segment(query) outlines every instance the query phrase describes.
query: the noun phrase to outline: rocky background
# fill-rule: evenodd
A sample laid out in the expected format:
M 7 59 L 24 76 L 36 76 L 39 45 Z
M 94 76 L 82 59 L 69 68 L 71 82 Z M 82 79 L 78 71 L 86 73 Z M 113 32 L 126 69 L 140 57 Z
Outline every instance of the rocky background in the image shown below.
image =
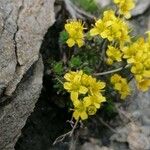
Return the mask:
M 73 150 L 77 149 L 86 150 L 150 150 L 150 91 L 145 93 L 138 92 L 134 85 L 134 81 L 130 82 L 133 88 L 133 93 L 120 109 L 120 116 L 113 122 L 109 122 L 110 127 L 97 116 L 95 120 L 90 120 L 87 128 L 80 132 L 79 136 L 69 142 L 68 141 L 52 146 L 52 143 L 56 137 L 63 133 L 65 133 L 69 126 L 65 121 L 69 119 L 64 108 L 58 107 L 55 103 L 55 99 L 57 98 L 53 92 L 52 85 L 49 72 L 49 68 L 46 63 L 52 54 L 53 52 L 54 55 L 59 47 L 57 42 L 59 33 L 63 28 L 62 23 L 68 16 L 64 11 L 64 3 L 57 0 L 54 5 L 54 0 L 19 0 L 0 0 L 0 150 L 64 150 Z M 132 13 L 131 24 L 133 27 L 135 34 L 142 34 L 150 28 L 150 0 L 137 0 L 137 5 Z M 111 0 L 96 0 L 102 9 L 103 8 L 111 6 Z M 88 15 L 89 18 L 93 16 Z

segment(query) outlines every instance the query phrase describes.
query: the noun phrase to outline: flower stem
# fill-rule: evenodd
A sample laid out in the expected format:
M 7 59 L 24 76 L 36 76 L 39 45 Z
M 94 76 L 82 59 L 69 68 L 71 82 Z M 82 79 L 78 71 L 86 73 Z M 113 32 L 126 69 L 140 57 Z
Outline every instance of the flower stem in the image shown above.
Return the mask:
M 120 71 L 125 68 L 127 68 L 131 66 L 129 64 L 124 67 L 121 67 L 116 69 L 104 72 L 99 73 L 95 73 L 92 75 L 97 76 L 101 76 L 113 73 Z
M 76 128 L 79 121 L 79 118 L 75 123 L 71 131 L 70 136 L 71 137 L 73 135 L 74 131 Z

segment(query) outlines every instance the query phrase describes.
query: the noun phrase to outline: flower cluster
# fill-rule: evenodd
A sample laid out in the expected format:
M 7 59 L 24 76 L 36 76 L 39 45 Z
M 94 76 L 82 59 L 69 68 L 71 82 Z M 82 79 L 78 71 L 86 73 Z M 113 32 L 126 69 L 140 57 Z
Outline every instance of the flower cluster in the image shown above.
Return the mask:
M 114 3 L 117 4 L 118 8 L 119 6 L 119 12 L 120 14 L 125 16 L 126 19 L 127 17 L 127 19 L 131 17 L 130 10 L 131 10 L 135 7 L 134 0 L 114 0 Z
M 90 31 L 91 36 L 94 36 L 98 35 L 103 38 L 106 39 L 110 40 L 108 41 L 112 41 L 116 40 L 120 42 L 129 41 L 130 39 L 129 35 L 128 34 L 129 31 L 128 26 L 121 18 L 117 17 L 116 16 L 114 11 L 113 10 L 109 10 L 104 12 L 103 18 L 96 21 L 95 25 Z
M 147 91 L 150 86 L 150 39 L 150 34 L 145 42 L 144 38 L 140 38 L 136 41 L 132 43 L 128 46 L 126 46 L 122 49 L 123 53 L 123 58 L 127 59 L 127 62 L 132 65 L 131 70 L 131 71 L 134 75 L 137 82 L 137 87 L 143 91 Z
M 81 118 L 83 120 L 87 119 L 88 117 L 88 115 L 93 115 L 96 113 L 97 109 L 99 109 L 101 105 L 101 103 L 106 101 L 105 97 L 101 93 L 105 86 L 105 83 L 100 81 L 96 81 L 96 79 L 86 74 L 81 70 L 82 71 L 75 71 L 77 72 L 71 71 L 68 73 L 66 73 L 64 77 L 66 81 L 64 84 L 64 88 L 70 93 L 70 97 L 74 107 L 73 117 L 77 120 Z
M 109 44 L 107 51 L 106 49 L 107 58 L 108 56 L 107 60 L 107 64 L 112 65 L 113 63 L 113 62 L 117 61 L 118 62 L 122 61 L 122 52 L 117 48 L 110 45 Z
M 126 79 L 121 77 L 120 75 L 116 74 L 114 74 L 111 78 L 111 82 L 113 85 L 115 90 L 117 90 L 121 96 L 121 99 L 125 99 L 130 93 L 130 91 L 131 91 Z
M 71 47 L 75 45 L 76 44 L 80 47 L 84 45 L 84 39 L 83 41 L 84 37 L 84 32 L 83 34 L 84 27 L 83 23 L 79 20 L 73 20 L 69 21 L 69 22 L 65 24 L 65 29 L 67 32 L 69 36 L 69 37 L 66 43 L 67 43 L 69 47 Z

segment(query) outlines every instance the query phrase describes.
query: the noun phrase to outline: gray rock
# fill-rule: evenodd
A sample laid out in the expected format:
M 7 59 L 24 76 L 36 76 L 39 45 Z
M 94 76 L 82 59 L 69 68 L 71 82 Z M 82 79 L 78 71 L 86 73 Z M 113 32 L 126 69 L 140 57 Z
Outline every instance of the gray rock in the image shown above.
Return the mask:
M 150 108 L 149 110 L 150 104 L 150 91 L 144 92 L 144 93 L 137 90 L 134 82 L 133 80 L 131 84 L 133 91 L 132 95 L 127 99 L 125 114 L 130 114 L 130 117 L 132 121 L 127 120 L 129 121 L 123 126 L 121 125 L 115 129 L 118 131 L 111 137 L 111 142 L 112 147 L 117 150 L 121 145 L 126 145 L 124 144 L 128 143 L 129 147 L 127 145 L 126 149 L 135 150 L 149 150 L 150 148 L 150 141 L 149 143 L 150 135 Z
M 98 145 L 88 142 L 84 143 L 82 147 L 81 146 L 80 150 L 112 150 L 114 149 L 104 146 L 102 146 L 102 147 Z
M 0 0 L 0 150 L 13 150 L 16 142 L 21 132 L 21 130 L 25 124 L 27 118 L 31 113 L 38 98 L 41 91 L 42 85 L 43 67 L 43 63 L 41 58 L 39 58 L 39 52 L 42 40 L 49 27 L 53 24 L 55 20 L 54 9 L 54 0 L 34 0 L 30 1 L 26 0 Z
M 139 0 L 134 1 L 136 2 L 136 6 L 133 10 L 132 12 L 132 16 L 135 16 L 143 14 L 144 12 L 150 8 L 150 0 L 141 0 L 143 1 Z
M 19 85 L 15 92 L 13 97 L 11 98 L 11 102 L 7 105 L 1 108 L 0 111 L 0 149 L 3 150 L 13 150 L 14 148 L 14 146 L 19 136 L 20 136 L 22 127 L 24 126 L 27 118 L 31 113 L 39 96 L 42 86 L 43 66 L 42 59 L 40 58 L 33 66 L 28 72 L 25 76 L 24 79 Z
M 102 7 L 104 7 L 110 5 L 112 1 L 110 0 L 96 0 L 97 3 Z
M 43 37 L 47 30 L 55 21 L 54 16 L 54 0 L 50 0 L 46 1 L 42 0 L 38 0 L 27 1 L 23 0 L 19 1 L 15 0 L 0 0 L 0 36 L 1 34 L 0 43 L 0 71 L 1 69 L 0 76 L 0 85 L 1 83 L 5 84 L 6 90 L 5 94 L 10 96 L 14 92 L 17 85 L 20 81 L 25 73 L 30 67 L 34 62 L 38 60 L 39 52 Z

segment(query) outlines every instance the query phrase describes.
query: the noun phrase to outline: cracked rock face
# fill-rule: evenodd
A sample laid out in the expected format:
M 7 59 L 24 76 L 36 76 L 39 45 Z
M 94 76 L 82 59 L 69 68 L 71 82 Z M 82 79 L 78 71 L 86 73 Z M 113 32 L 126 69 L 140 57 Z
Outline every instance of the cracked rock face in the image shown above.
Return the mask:
M 55 20 L 54 9 L 54 0 L 31 0 L 33 1 L 25 0 L 0 0 L 0 150 L 13 150 L 14 145 L 27 118 L 33 110 L 35 104 L 39 96 L 41 89 L 42 85 L 43 67 L 43 62 L 39 56 L 39 52 L 40 48 L 43 38 L 49 27 L 53 24 Z

